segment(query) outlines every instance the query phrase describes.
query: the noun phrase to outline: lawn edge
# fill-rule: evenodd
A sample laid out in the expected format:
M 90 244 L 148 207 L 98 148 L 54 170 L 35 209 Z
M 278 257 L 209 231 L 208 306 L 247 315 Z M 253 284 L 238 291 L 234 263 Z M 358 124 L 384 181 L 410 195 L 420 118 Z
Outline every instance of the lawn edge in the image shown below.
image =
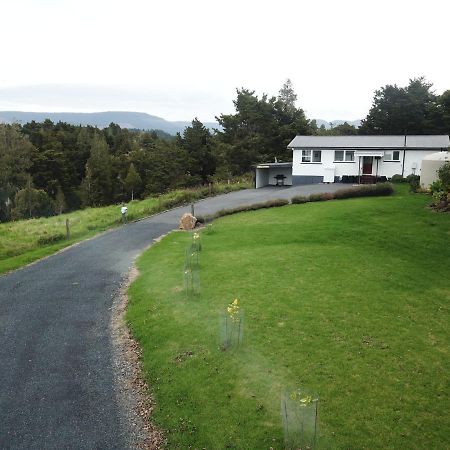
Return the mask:
M 115 394 L 121 412 L 120 419 L 124 430 L 128 431 L 130 447 L 149 450 L 157 450 L 162 449 L 165 441 L 164 433 L 152 423 L 152 413 L 156 404 L 148 384 L 145 379 L 142 364 L 142 348 L 134 338 L 126 320 L 126 316 L 129 298 L 128 290 L 131 285 L 141 274 L 134 262 L 128 272 L 123 278 L 119 289 L 113 300 L 111 308 L 110 333 L 112 347 Z M 144 252 L 151 248 L 152 243 Z

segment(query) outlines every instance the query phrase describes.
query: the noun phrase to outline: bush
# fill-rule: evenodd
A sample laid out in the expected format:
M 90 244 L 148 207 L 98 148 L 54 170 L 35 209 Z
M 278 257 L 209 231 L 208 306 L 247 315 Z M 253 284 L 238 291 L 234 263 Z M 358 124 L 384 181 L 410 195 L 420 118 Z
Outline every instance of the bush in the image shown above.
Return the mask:
M 387 196 L 393 194 L 394 190 L 390 183 L 380 183 L 373 185 L 363 185 L 353 189 L 345 189 L 339 190 L 334 193 L 334 198 L 337 199 L 353 198 L 357 197 L 376 196 Z
M 37 244 L 40 246 L 50 245 L 56 243 L 65 239 L 66 237 L 64 234 L 60 233 L 56 234 L 46 236 L 42 236 L 38 239 Z
M 400 174 L 396 174 L 392 176 L 390 180 L 393 183 L 405 183 L 408 181 Z
M 432 193 L 433 199 L 433 205 L 437 211 L 447 212 L 450 211 L 450 161 L 441 166 L 437 171 L 439 179 L 433 183 L 430 187 Z
M 284 206 L 289 204 L 289 200 L 283 199 L 273 199 L 265 202 L 257 203 L 249 205 L 244 205 L 233 208 L 229 208 L 220 210 L 215 213 L 216 214 L 196 217 L 198 222 L 203 223 L 207 223 L 217 218 L 228 215 L 236 214 L 236 213 L 252 211 L 261 209 Z
M 358 176 L 352 175 L 343 175 L 341 181 L 343 183 L 352 183 L 350 184 L 358 183 Z
M 11 212 L 11 216 L 13 220 L 29 219 L 30 218 L 42 216 L 48 217 L 54 213 L 54 203 L 50 196 L 43 190 L 33 188 L 29 186 L 28 187 L 18 191 L 15 196 L 15 205 Z
M 418 175 L 411 174 L 406 177 L 406 181 L 409 183 L 411 192 L 417 192 L 420 187 L 420 176 Z
M 309 201 L 309 197 L 305 196 L 296 196 L 292 198 L 291 201 L 292 204 L 301 204 L 306 203 Z
M 314 193 L 316 194 L 311 194 L 309 197 L 309 201 L 311 202 L 322 201 L 326 201 L 331 200 L 335 198 L 333 193 Z
M 444 191 L 444 187 L 440 179 L 436 180 L 430 185 L 429 189 L 432 194 L 435 194 L 433 193 Z
M 449 193 L 450 191 L 450 162 L 446 162 L 445 164 L 441 166 L 438 170 L 438 176 L 440 181 L 441 181 L 444 192 Z

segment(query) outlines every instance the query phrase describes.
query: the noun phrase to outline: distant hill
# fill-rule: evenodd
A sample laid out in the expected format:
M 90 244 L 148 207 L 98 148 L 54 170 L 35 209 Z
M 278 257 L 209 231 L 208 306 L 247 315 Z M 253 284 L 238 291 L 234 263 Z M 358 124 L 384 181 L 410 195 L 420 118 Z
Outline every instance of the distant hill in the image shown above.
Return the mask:
M 160 117 L 139 112 L 117 111 L 88 113 L 56 112 L 32 112 L 10 111 L 0 111 L 0 123 L 10 123 L 17 122 L 23 124 L 32 121 L 41 122 L 48 119 L 55 123 L 60 121 L 75 125 L 89 125 L 104 128 L 113 122 L 119 125 L 123 128 L 147 130 L 161 130 L 174 136 L 178 132 L 182 133 L 187 126 L 191 125 L 191 122 L 173 121 L 175 122 L 168 121 Z M 214 122 L 208 122 L 203 124 L 210 129 L 219 128 L 219 124 Z
M 0 111 L 0 123 L 10 123 L 17 122 L 23 124 L 32 121 L 41 122 L 48 118 L 55 123 L 60 121 L 76 125 L 90 125 L 105 129 L 112 121 L 124 128 L 146 130 L 160 130 L 170 134 L 174 135 L 178 132 L 182 133 L 186 127 L 191 125 L 191 122 L 179 121 L 169 121 L 157 116 L 150 115 L 146 113 L 123 111 L 115 111 L 88 113 L 58 112 L 33 112 L 11 111 Z M 335 126 L 342 124 L 346 122 L 356 127 L 360 126 L 361 120 L 350 121 L 340 120 L 333 120 L 331 123 Z M 221 128 L 217 122 L 205 122 L 203 125 L 211 130 Z M 315 119 L 318 126 L 324 125 L 326 129 L 332 128 L 329 122 L 321 119 Z
M 361 125 L 361 120 L 356 120 L 352 121 L 348 120 L 338 120 L 328 121 L 321 119 L 315 119 L 318 127 L 322 125 L 324 125 L 326 129 L 330 129 L 332 123 L 333 127 L 340 125 L 346 122 L 350 125 L 352 125 L 357 128 Z

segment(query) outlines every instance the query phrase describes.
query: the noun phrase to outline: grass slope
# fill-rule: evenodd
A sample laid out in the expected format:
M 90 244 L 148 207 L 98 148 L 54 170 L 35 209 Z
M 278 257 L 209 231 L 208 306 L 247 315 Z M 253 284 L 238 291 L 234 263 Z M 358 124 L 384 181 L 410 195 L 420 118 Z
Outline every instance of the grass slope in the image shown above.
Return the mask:
M 74 243 L 93 236 L 103 231 L 121 224 L 120 204 L 96 208 L 89 208 L 58 216 L 4 223 L 0 223 L 0 273 L 15 269 L 43 257 L 51 254 Z M 172 191 L 159 197 L 150 197 L 141 201 L 135 201 L 128 203 L 128 221 L 145 217 L 175 206 L 209 196 L 209 187 L 204 188 Z M 249 183 L 225 184 L 213 184 L 213 195 L 250 187 Z M 66 231 L 66 218 L 70 220 L 71 237 L 68 241 L 64 238 Z M 50 239 L 54 237 L 59 238 L 56 242 L 42 245 L 39 241 L 43 239 Z
M 153 421 L 167 432 L 168 448 L 192 448 L 281 449 L 283 444 L 280 410 L 280 391 L 285 386 L 303 386 L 320 393 L 320 447 L 338 449 L 448 449 L 450 430 L 448 412 L 450 408 L 449 392 L 450 216 L 436 214 L 424 208 L 429 198 L 402 192 L 392 197 L 355 199 L 298 205 L 237 215 L 219 220 L 202 231 L 201 276 L 201 295 L 187 301 L 182 288 L 183 254 L 191 236 L 185 233 L 173 233 L 145 253 L 137 263 L 142 274 L 131 287 L 127 319 L 143 350 L 144 371 L 156 398 Z M 237 296 L 245 310 L 245 346 L 224 352 L 218 346 L 220 312 Z

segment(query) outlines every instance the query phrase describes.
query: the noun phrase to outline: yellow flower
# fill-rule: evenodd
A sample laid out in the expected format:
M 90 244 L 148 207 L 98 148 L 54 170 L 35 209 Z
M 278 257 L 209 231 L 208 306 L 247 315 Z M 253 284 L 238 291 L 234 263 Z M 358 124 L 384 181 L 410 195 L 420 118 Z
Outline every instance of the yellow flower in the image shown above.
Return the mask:
M 305 397 L 300 399 L 300 402 L 303 403 L 308 404 L 312 402 L 312 397 L 308 395 L 308 396 Z

